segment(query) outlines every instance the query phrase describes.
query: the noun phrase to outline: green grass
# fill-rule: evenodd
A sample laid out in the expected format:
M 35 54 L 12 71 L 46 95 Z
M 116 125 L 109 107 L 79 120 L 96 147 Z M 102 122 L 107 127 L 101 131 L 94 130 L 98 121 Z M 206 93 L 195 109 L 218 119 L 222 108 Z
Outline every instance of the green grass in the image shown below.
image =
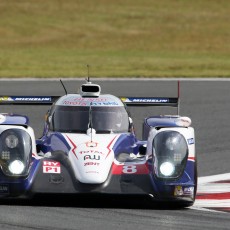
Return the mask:
M 90 64 L 90 75 L 94 77 L 230 77 L 230 0 L 197 0 L 193 1 L 185 0 L 60 0 L 0 0 L 0 77 L 85 77 L 87 73 L 86 65 Z

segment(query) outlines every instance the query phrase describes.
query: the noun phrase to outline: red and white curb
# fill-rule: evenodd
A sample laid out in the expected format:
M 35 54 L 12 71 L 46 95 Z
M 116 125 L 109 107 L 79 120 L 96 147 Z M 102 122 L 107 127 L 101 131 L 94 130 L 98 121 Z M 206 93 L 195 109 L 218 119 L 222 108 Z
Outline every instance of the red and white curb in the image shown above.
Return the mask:
M 218 175 L 203 177 L 198 178 L 198 183 L 197 194 L 195 202 L 193 206 L 192 205 L 192 209 L 197 209 L 209 211 L 215 211 L 230 212 L 230 173 L 225 173 L 227 174 L 222 174 Z

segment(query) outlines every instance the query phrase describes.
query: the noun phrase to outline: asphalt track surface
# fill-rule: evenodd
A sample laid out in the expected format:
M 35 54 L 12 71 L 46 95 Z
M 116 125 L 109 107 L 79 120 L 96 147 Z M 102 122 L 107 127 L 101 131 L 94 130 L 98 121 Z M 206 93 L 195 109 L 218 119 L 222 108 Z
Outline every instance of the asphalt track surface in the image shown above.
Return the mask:
M 11 229 L 89 229 L 111 230 L 116 229 L 142 229 L 146 228 L 155 229 L 230 229 L 230 218 L 229 213 L 218 212 L 189 209 L 176 209 L 150 204 L 147 199 L 142 199 L 138 197 L 134 197 L 130 199 L 120 199 L 116 197 L 109 198 L 99 197 L 81 197 L 77 200 L 72 197 L 64 198 L 53 197 L 31 201 L 0 201 L 0 230 Z M 189 81 L 181 80 L 181 98 L 180 115 L 189 116 L 192 120 L 192 125 L 195 129 L 196 139 L 196 151 L 198 158 L 198 173 L 200 177 L 225 173 L 229 173 L 230 155 L 230 137 L 229 133 L 230 127 L 229 117 L 230 111 L 230 81 Z M 119 96 L 167 96 L 172 97 L 177 96 L 177 83 L 174 79 L 169 81 L 147 80 L 130 81 L 106 80 L 98 81 L 94 79 L 94 83 L 100 83 L 103 93 L 110 93 Z M 64 91 L 58 79 L 50 81 L 0 81 L 0 95 L 63 95 Z M 34 128 L 37 138 L 42 134 L 44 115 L 48 108 L 45 106 L 18 106 L 1 106 L 0 111 L 26 114 L 30 117 L 31 125 Z M 144 117 L 149 115 L 170 114 L 176 114 L 175 108 L 163 108 L 149 107 L 147 108 L 132 108 L 131 111 L 135 124 L 137 135 L 141 138 L 141 133 L 142 121 Z M 68 92 L 72 93 L 76 92 L 82 82 L 81 81 L 63 80 Z

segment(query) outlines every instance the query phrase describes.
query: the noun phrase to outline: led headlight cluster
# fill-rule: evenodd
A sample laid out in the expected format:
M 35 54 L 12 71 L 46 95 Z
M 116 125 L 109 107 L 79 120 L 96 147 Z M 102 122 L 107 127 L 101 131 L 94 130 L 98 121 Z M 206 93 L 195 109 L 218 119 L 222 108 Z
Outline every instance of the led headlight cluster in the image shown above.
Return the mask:
M 31 138 L 27 132 L 21 129 L 8 129 L 1 133 L 0 138 L 0 165 L 3 172 L 5 174 L 8 176 L 25 176 L 28 174 L 29 164 L 31 160 L 32 150 Z
M 153 142 L 154 167 L 156 175 L 160 178 L 178 178 L 182 173 L 186 165 L 187 158 L 188 154 L 188 146 L 186 141 L 183 135 L 176 131 L 163 131 L 159 133 L 158 133 L 154 139 Z

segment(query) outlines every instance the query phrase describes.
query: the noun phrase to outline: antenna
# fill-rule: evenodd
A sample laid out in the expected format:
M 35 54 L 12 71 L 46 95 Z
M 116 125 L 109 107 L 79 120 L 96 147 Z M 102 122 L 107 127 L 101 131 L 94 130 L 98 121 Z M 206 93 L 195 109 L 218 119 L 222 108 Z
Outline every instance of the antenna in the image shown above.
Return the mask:
M 92 129 L 91 130 L 91 135 L 90 133 L 91 139 L 91 143 L 92 141 L 92 131 L 93 127 L 92 116 L 92 109 L 91 105 L 92 107 L 92 103 L 91 101 L 89 108 L 89 121 L 88 128 Z
M 66 96 L 67 95 L 67 91 L 61 79 L 60 80 L 60 81 L 65 91 Z
M 92 103 L 91 101 L 89 108 L 89 119 L 88 128 L 92 128 L 90 129 L 94 128 L 91 126 L 93 126 L 92 121 L 92 109 L 91 105 L 92 107 Z
M 87 80 L 86 78 L 87 83 L 90 83 L 89 70 L 90 67 L 87 63 Z

